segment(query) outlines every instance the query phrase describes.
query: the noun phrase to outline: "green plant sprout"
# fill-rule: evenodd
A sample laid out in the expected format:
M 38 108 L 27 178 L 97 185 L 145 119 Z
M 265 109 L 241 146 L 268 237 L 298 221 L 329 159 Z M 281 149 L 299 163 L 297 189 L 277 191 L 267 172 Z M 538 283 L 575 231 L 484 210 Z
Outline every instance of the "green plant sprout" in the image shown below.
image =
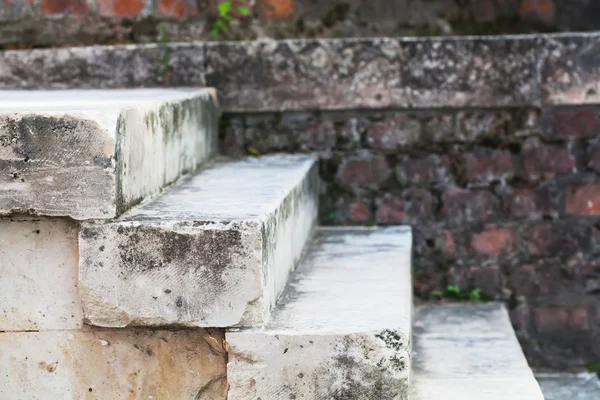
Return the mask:
M 217 7 L 219 16 L 212 27 L 211 32 L 211 37 L 215 38 L 224 33 L 228 32 L 231 21 L 234 19 L 234 13 L 238 14 L 242 16 L 246 16 L 250 14 L 250 10 L 246 6 L 240 5 L 236 5 L 231 1 L 221 1 Z
M 438 290 L 431 292 L 431 300 L 450 299 L 461 301 L 465 301 L 478 302 L 483 300 L 482 292 L 480 288 L 476 288 L 472 290 L 463 290 L 457 285 L 448 285 L 445 291 Z

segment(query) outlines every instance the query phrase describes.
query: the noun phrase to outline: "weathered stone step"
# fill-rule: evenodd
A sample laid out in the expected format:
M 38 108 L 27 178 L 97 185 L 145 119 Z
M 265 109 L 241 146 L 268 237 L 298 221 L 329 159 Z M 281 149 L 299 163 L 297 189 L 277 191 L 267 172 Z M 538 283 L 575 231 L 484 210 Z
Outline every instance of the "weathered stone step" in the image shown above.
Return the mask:
M 230 162 L 218 162 L 191 179 L 173 188 L 166 194 L 126 214 L 119 221 L 111 222 L 84 223 L 80 236 L 80 291 L 86 320 L 93 325 L 112 327 L 132 325 L 174 325 L 209 327 L 256 326 L 264 323 L 297 262 L 316 221 L 318 205 L 318 178 L 315 158 L 311 156 L 278 155 Z
M 410 263 L 411 259 L 411 232 L 406 227 L 372 229 L 362 228 L 320 229 L 308 248 L 304 259 L 283 293 L 271 320 L 265 328 L 231 331 L 226 334 L 229 357 L 228 368 L 229 398 L 237 400 L 276 399 L 408 399 L 410 379 L 410 340 L 412 300 Z
M 458 304 L 438 306 L 427 306 L 417 309 L 414 316 L 413 347 L 413 400 L 444 400 L 450 398 L 474 400 L 544 400 L 542 392 L 524 356 L 511 324 L 508 314 L 503 304 L 496 303 L 476 304 Z
M 112 218 L 178 179 L 181 175 L 194 170 L 216 153 L 219 115 L 214 92 L 209 89 L 132 89 L 123 90 L 4 91 L 0 91 L 0 171 L 0 215 L 19 213 L 50 216 L 68 216 L 75 219 Z
M 0 398 L 8 400 L 121 399 L 225 400 L 227 395 L 226 360 L 222 332 L 201 329 L 187 330 L 112 329 L 87 329 L 77 331 L 64 331 L 0 333 Z

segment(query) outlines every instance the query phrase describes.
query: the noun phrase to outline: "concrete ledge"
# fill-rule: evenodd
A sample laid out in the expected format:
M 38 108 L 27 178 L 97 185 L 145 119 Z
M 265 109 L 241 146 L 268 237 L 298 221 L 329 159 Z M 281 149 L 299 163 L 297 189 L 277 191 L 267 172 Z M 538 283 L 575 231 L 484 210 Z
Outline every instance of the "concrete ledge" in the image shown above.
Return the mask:
M 117 87 L 206 85 L 215 87 L 219 91 L 224 111 L 230 112 L 299 110 L 305 109 L 404 108 L 508 107 L 595 103 L 600 102 L 600 77 L 596 70 L 595 54 L 600 52 L 600 33 L 481 37 L 338 39 L 269 41 L 128 46 L 88 47 L 65 49 L 10 51 L 0 53 L 0 87 L 11 88 Z
M 128 90 L 0 91 L 0 169 L 7 172 L 0 175 L 0 215 L 19 214 L 54 216 L 68 216 L 76 219 L 113 218 L 176 180 L 182 175 L 195 170 L 216 153 L 219 113 L 212 90 L 132 89 Z
M 318 205 L 318 177 L 315 157 L 282 155 L 216 163 L 189 180 L 173 188 L 166 194 L 124 215 L 121 220 L 109 223 L 85 223 L 80 234 L 80 291 L 86 320 L 96 326 L 117 327 L 132 325 L 174 325 L 208 327 L 257 326 L 265 323 L 276 300 L 283 289 L 291 272 L 298 263 L 301 253 L 316 221 Z
M 222 332 L 199 330 L 100 330 L 87 329 L 79 331 L 56 331 L 42 332 L 0 333 L 0 398 L 7 399 L 164 399 L 201 400 L 225 400 L 227 396 L 226 359 Z
M 229 347 L 228 380 L 230 385 L 229 398 L 239 400 L 272 399 L 385 399 L 405 400 L 409 398 L 410 374 L 410 341 L 412 298 L 410 273 L 411 244 L 412 238 L 409 229 L 396 227 L 373 229 L 319 229 L 314 239 L 308 247 L 304 259 L 287 286 L 268 325 L 264 328 L 226 332 L 226 340 Z
M 418 308 L 414 316 L 413 365 L 413 400 L 442 400 L 450 397 L 459 399 L 514 400 L 544 400 L 543 395 L 533 373 L 529 367 L 514 332 L 505 305 L 497 303 L 474 305 L 470 304 L 434 305 Z

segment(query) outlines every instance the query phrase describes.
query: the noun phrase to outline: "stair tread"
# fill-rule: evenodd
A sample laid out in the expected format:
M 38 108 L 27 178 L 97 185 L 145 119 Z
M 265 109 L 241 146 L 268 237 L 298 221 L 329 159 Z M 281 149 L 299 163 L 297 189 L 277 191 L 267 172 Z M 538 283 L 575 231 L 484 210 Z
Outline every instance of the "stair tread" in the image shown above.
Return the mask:
M 43 216 L 67 216 L 78 220 L 95 219 L 110 219 L 116 217 L 186 174 L 193 172 L 217 153 L 218 122 L 219 114 L 214 89 L 97 89 L 93 90 L 62 90 L 0 91 L 0 167 L 10 173 L 0 175 L 0 215 L 23 214 Z
M 514 332 L 505 306 L 500 303 L 460 304 L 431 305 L 418 308 L 415 312 L 413 331 L 413 400 L 446 400 L 451 393 L 452 398 L 471 399 L 480 399 L 482 395 L 489 400 L 543 400 L 542 392 L 527 362 Z
M 305 257 L 288 284 L 268 325 L 267 330 L 330 333 L 365 332 L 393 328 L 409 329 L 411 296 L 410 267 L 411 235 L 409 227 L 378 229 L 352 228 L 320 228 L 307 249 Z
M 288 284 L 267 327 L 227 331 L 229 396 L 238 400 L 295 398 L 316 399 L 342 398 L 355 399 L 408 399 L 410 375 L 410 341 L 412 300 L 411 279 L 411 230 L 405 227 L 384 228 L 320 228 L 306 251 L 303 260 Z
M 289 192 L 290 188 L 299 183 L 316 162 L 315 157 L 308 155 L 283 155 L 267 156 L 237 160 L 220 160 L 209 166 L 193 177 L 172 188 L 163 195 L 123 215 L 120 221 L 173 220 L 214 221 L 258 220 L 274 210 Z
M 318 178 L 316 157 L 303 155 L 274 155 L 257 158 L 217 162 L 193 177 L 171 188 L 164 194 L 128 212 L 120 220 L 84 222 L 79 237 L 79 288 L 85 317 L 90 324 L 105 327 L 174 325 L 200 327 L 262 326 L 297 264 L 316 222 L 318 206 Z

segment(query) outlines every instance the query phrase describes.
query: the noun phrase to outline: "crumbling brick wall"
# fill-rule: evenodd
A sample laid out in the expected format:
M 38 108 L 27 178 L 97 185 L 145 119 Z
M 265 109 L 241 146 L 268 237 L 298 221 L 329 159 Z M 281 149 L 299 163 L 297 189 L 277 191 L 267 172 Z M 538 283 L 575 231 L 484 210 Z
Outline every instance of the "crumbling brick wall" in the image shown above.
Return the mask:
M 404 36 L 518 33 L 542 31 L 591 30 L 600 28 L 600 2 L 589 0 L 335 0 L 320 1 L 307 0 L 234 0 L 235 4 L 247 6 L 252 13 L 247 17 L 235 18 L 229 31 L 220 35 L 217 39 L 253 39 L 258 38 Z M 9 48 L 114 43 L 205 40 L 210 38 L 210 30 L 217 16 L 217 0 L 0 0 L 0 46 Z

